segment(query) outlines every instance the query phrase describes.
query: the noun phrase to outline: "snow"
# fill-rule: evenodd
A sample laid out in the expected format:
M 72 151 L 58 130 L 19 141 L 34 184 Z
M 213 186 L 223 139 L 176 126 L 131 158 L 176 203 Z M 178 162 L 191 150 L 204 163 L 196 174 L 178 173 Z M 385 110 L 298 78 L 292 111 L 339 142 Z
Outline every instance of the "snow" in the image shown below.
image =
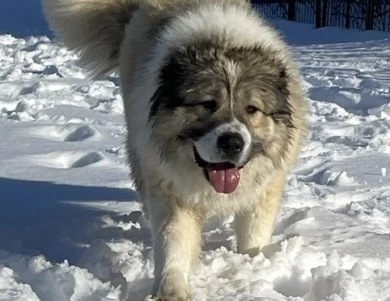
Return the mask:
M 54 301 L 117 300 L 140 301 L 149 293 L 152 283 L 151 239 L 148 222 L 141 211 L 132 187 L 124 149 L 125 127 L 117 75 L 113 74 L 104 80 L 87 82 L 85 72 L 76 65 L 77 56 L 45 37 L 32 37 L 20 39 L 4 34 L 0 42 L 0 301 Z M 298 163 L 288 178 L 284 202 L 275 229 L 271 245 L 254 258 L 234 253 L 235 242 L 230 219 L 212 218 L 204 230 L 205 243 L 202 261 L 192 277 L 193 301 L 215 300 L 364 301 L 390 301 L 390 175 L 387 171 L 390 167 L 390 34 L 375 32 L 362 33 L 331 28 L 318 31 L 309 26 L 279 20 L 274 23 L 286 34 L 301 68 L 310 99 L 311 123 L 309 136 Z

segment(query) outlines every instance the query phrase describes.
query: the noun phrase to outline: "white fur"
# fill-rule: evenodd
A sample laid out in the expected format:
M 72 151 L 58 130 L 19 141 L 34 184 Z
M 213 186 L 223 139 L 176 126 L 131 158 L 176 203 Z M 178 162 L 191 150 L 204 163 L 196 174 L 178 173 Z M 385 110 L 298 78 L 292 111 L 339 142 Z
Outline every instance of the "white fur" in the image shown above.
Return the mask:
M 257 13 L 253 11 L 249 12 L 241 7 L 233 6 L 224 7 L 214 3 L 208 5 L 204 5 L 198 10 L 177 17 L 164 29 L 156 46 L 153 52 L 153 60 L 149 66 L 153 68 L 163 65 L 172 50 L 182 45 L 187 45 L 194 41 L 205 39 L 224 39 L 229 47 L 245 47 L 260 46 L 275 53 L 278 58 L 283 62 L 288 63 L 290 60 L 285 44 L 276 30 L 271 27 L 259 17 Z
M 150 199 L 148 203 L 151 220 L 155 239 L 154 247 L 155 271 L 156 278 L 153 290 L 153 294 L 168 295 L 172 294 L 185 300 L 189 297 L 189 276 L 192 265 L 197 259 L 200 253 L 201 221 L 190 210 L 180 209 L 173 211 L 160 200 Z
M 250 210 L 244 210 L 236 215 L 235 226 L 238 239 L 237 244 L 237 251 L 241 253 L 246 253 L 254 256 L 260 252 L 269 242 L 271 237 L 278 207 L 272 205 L 268 207 L 262 206 L 255 206 Z

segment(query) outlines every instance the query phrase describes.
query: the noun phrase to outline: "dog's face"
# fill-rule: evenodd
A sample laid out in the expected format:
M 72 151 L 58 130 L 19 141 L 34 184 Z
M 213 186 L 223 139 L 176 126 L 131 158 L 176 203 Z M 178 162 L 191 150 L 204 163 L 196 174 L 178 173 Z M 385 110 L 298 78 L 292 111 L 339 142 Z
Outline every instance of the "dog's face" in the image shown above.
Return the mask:
M 293 128 L 293 111 L 288 99 L 287 79 L 286 71 L 282 63 L 261 48 L 227 48 L 206 44 L 179 48 L 160 71 L 158 87 L 151 100 L 150 121 L 153 139 L 157 145 L 163 161 L 173 161 L 182 156 L 195 163 L 204 170 L 204 176 L 218 193 L 232 193 L 239 184 L 241 169 L 255 157 L 262 157 L 277 166 L 288 150 L 289 142 Z

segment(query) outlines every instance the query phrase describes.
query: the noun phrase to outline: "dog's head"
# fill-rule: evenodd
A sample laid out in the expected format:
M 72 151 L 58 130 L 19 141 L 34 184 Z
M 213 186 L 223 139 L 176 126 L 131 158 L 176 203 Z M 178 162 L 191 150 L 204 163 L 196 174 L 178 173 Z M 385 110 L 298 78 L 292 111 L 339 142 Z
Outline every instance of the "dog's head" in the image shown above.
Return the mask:
M 293 107 L 289 101 L 288 78 L 285 65 L 273 55 L 261 47 L 241 48 L 230 48 L 206 43 L 181 48 L 174 52 L 160 71 L 158 87 L 151 100 L 150 121 L 153 138 L 160 152 L 162 159 L 171 162 L 181 156 L 195 163 L 193 167 L 203 169 L 205 177 L 218 193 L 232 193 L 239 184 L 241 170 L 256 157 L 270 162 L 276 167 L 287 153 L 294 126 L 293 117 Z

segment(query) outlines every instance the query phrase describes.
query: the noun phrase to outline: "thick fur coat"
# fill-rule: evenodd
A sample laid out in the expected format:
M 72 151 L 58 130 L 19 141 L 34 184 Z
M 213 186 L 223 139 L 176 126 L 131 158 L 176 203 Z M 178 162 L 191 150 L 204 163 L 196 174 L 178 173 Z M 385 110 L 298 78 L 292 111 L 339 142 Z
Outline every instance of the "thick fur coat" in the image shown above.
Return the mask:
M 244 0 L 43 0 L 48 22 L 66 45 L 80 53 L 80 62 L 96 77 L 119 67 L 126 120 L 128 129 L 127 148 L 132 173 L 140 198 L 151 221 L 154 237 L 155 283 L 151 297 L 155 300 L 189 300 L 191 295 L 189 281 L 190 271 L 201 252 L 201 227 L 208 217 L 217 214 L 227 215 L 234 214 L 237 237 L 237 251 L 255 256 L 269 242 L 283 192 L 285 178 L 298 153 L 305 134 L 307 109 L 300 76 L 287 47 L 277 32 Z

